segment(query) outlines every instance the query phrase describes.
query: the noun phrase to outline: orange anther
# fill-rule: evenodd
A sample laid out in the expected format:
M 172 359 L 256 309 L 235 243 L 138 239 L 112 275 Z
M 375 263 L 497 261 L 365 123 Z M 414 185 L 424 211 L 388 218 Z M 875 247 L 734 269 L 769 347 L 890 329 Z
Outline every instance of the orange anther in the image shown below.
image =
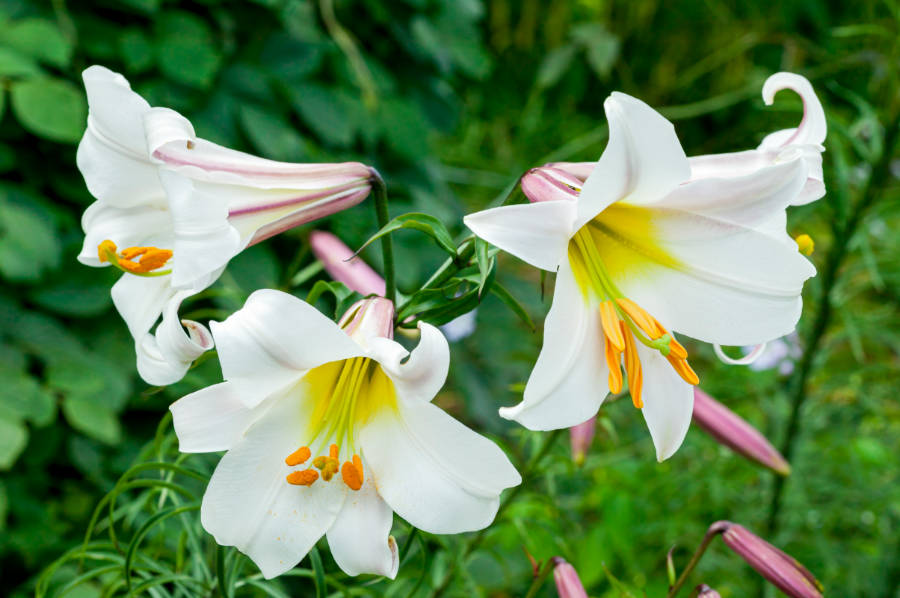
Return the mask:
M 110 254 L 114 255 L 118 247 L 110 240 L 103 240 L 98 246 L 98 256 L 101 263 L 108 261 Z
M 298 449 L 287 457 L 285 459 L 285 463 L 289 466 L 294 466 L 299 465 L 307 461 L 311 457 L 311 452 L 309 448 L 305 446 Z
M 335 474 L 339 471 L 340 466 L 339 462 L 335 459 L 329 459 L 325 465 L 321 470 L 322 479 L 327 482 L 331 480 Z
M 605 301 L 600 304 L 599 311 L 604 334 L 611 344 L 620 352 L 624 351 L 625 347 L 625 342 L 618 324 L 619 320 L 614 304 L 610 301 Z
M 688 357 L 688 353 L 680 343 L 673 337 L 669 344 L 670 355 L 678 359 L 685 359 Z
M 616 302 L 639 328 L 653 340 L 665 333 L 658 329 L 654 318 L 642 308 L 634 302 L 627 298 L 616 298 Z
M 635 342 L 631 332 L 625 328 L 624 322 L 622 328 L 625 339 L 626 347 L 624 354 L 624 359 L 629 388 L 633 403 L 636 408 L 643 408 L 643 402 L 641 397 L 642 391 L 642 370 L 640 361 L 637 354 Z
M 328 461 L 328 457 L 324 456 L 317 456 L 313 461 L 313 465 L 320 470 L 323 469 Z
M 310 486 L 319 478 L 319 474 L 314 469 L 305 469 L 307 470 L 297 471 L 288 474 L 286 478 L 288 483 L 295 485 Z
M 682 379 L 689 384 L 694 385 L 699 385 L 699 378 L 685 359 L 679 359 L 674 357 L 670 354 L 667 359 L 672 366 Z
M 341 475 L 343 480 L 348 487 L 355 491 L 359 490 L 363 483 L 363 478 L 361 466 L 357 468 L 357 464 L 346 460 L 341 469 Z M 355 455 L 354 462 L 358 459 Z
M 611 393 L 617 393 L 621 391 L 623 382 L 623 378 L 620 365 L 620 353 L 612 343 L 609 336 L 605 336 L 604 341 L 606 363 L 609 371 L 608 378 L 609 389 Z
M 337 445 L 335 444 L 331 444 L 329 448 L 329 455 L 331 459 L 338 459 L 339 455 L 339 449 Z

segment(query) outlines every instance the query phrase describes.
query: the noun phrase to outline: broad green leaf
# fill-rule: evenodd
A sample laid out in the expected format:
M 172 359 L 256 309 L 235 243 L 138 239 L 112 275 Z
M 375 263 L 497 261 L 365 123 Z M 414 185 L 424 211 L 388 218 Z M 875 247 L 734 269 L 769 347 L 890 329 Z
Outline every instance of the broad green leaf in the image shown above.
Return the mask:
M 67 67 L 70 61 L 73 48 L 71 43 L 62 34 L 56 24 L 47 20 L 34 18 L 18 21 L 0 30 L 0 44 L 46 64 L 61 68 Z
M 0 76 L 11 78 L 36 76 L 41 74 L 41 69 L 33 59 L 18 52 L 12 49 L 4 47 L 0 47 Z
M 555 85 L 563 77 L 570 66 L 576 51 L 576 47 L 572 45 L 565 45 L 554 49 L 546 54 L 539 67 L 536 79 L 536 83 L 538 87 L 546 88 Z
M 0 417 L 0 470 L 8 470 L 15 462 L 26 446 L 28 439 L 28 429 L 20 422 Z
M 432 237 L 441 248 L 453 257 L 457 256 L 456 246 L 449 232 L 440 220 L 427 214 L 414 212 L 401 215 L 391 220 L 370 238 L 366 242 L 357 252 L 361 252 L 372 243 L 385 235 L 401 229 L 411 229 L 420 231 Z
M 9 280 L 20 282 L 34 282 L 40 279 L 45 271 L 55 269 L 59 264 L 61 249 L 56 233 L 50 222 L 43 218 L 34 211 L 18 204 L 11 202 L 0 197 L 0 275 Z
M 28 420 L 38 426 L 44 426 L 52 422 L 54 418 L 56 405 L 54 397 L 39 385 L 35 379 L 24 373 L 13 374 L 0 368 L 3 383 L 0 387 L 0 417 L 6 417 L 13 420 Z
M 387 98 L 380 102 L 377 118 L 382 138 L 387 145 L 401 156 L 412 161 L 420 160 L 430 154 L 428 146 L 429 129 L 424 115 L 419 107 L 413 102 L 398 98 Z
M 144 71 L 151 67 L 154 61 L 154 48 L 150 41 L 140 29 L 135 28 L 131 28 L 124 31 L 119 39 L 119 46 L 121 50 L 122 57 L 130 73 L 139 73 Z
M 111 410 L 88 398 L 69 397 L 62 402 L 62 411 L 70 425 L 75 429 L 90 437 L 110 445 L 118 444 L 121 440 L 121 428 L 117 417 Z
M 75 143 L 80 139 L 86 126 L 87 106 L 83 93 L 70 82 L 60 79 L 39 77 L 13 83 L 10 90 L 12 110 L 21 124 L 29 131 L 41 137 L 64 143 Z
M 163 74 L 175 81 L 191 87 L 205 89 L 211 86 L 218 72 L 222 62 L 222 55 L 214 36 L 207 23 L 196 15 L 180 11 L 172 11 L 163 14 L 156 22 L 154 28 L 156 41 L 157 63 Z
M 305 140 L 298 134 L 287 120 L 278 114 L 249 105 L 245 105 L 241 109 L 239 114 L 242 127 L 247 136 L 260 153 L 269 158 L 279 160 L 297 162 L 302 161 L 308 154 Z
M 331 90 L 319 85 L 307 84 L 301 84 L 291 88 L 290 95 L 292 104 L 294 108 L 308 126 L 326 143 L 343 147 L 352 143 L 355 131 L 355 124 L 342 98 L 335 90 Z
M 43 308 L 62 315 L 77 317 L 90 317 L 100 315 L 112 307 L 110 289 L 120 275 L 115 269 L 109 268 L 99 269 L 82 267 L 78 265 L 73 265 L 54 277 L 50 285 L 37 288 L 29 294 L 29 299 Z

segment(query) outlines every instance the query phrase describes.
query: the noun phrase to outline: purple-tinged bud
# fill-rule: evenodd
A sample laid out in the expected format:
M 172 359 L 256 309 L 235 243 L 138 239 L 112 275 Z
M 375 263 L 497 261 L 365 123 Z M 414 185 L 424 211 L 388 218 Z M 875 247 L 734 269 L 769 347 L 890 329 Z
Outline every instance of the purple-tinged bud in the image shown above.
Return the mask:
M 313 231 L 310 236 L 310 243 L 313 253 L 322 263 L 327 273 L 335 280 L 343 283 L 350 289 L 364 295 L 376 295 L 383 296 L 385 292 L 385 280 L 360 258 L 354 256 L 354 252 L 337 237 L 331 233 L 320 231 Z
M 372 297 L 356 302 L 343 314 L 338 323 L 341 328 L 359 344 L 364 347 L 368 347 L 368 339 L 375 337 L 393 339 L 393 330 L 394 306 L 392 302 L 382 297 Z
M 588 598 L 587 594 L 574 567 L 570 564 L 560 557 L 553 557 L 554 569 L 553 575 L 559 598 Z
M 582 465 L 593 440 L 595 434 L 596 422 L 596 416 L 595 416 L 582 423 L 569 428 L 571 449 L 573 461 L 578 465 Z
M 723 405 L 695 386 L 694 395 L 693 420 L 703 429 L 719 442 L 745 457 L 762 465 L 782 475 L 790 475 L 791 468 L 786 460 L 758 430 Z
M 723 534 L 723 539 L 727 546 L 742 558 L 762 576 L 791 598 L 822 598 L 823 587 L 807 569 L 790 556 L 752 533 L 742 526 L 737 524 L 725 522 L 727 526 Z
M 530 169 L 520 180 L 522 191 L 531 202 L 536 202 L 566 200 L 575 200 L 580 192 L 582 181 L 558 169 L 546 167 Z
M 697 598 L 721 598 L 719 593 L 715 590 L 711 588 L 707 585 L 704 584 L 697 587 Z
M 552 169 L 562 173 L 579 181 L 579 187 L 590 176 L 597 164 L 597 160 L 592 162 L 558 162 L 545 164 L 544 168 Z

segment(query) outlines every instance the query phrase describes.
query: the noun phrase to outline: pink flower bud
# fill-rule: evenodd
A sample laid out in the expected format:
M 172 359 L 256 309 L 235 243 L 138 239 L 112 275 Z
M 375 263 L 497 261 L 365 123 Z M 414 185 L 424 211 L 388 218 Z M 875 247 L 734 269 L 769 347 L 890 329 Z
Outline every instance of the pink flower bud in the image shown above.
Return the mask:
M 369 339 L 375 337 L 393 339 L 393 330 L 394 306 L 392 302 L 382 297 L 372 297 L 355 302 L 343 315 L 337 324 L 361 346 L 367 347 Z
M 583 464 L 584 460 L 594 438 L 596 425 L 596 417 L 592 417 L 586 421 L 570 428 L 570 442 L 573 461 L 578 465 Z
M 697 587 L 697 598 L 721 598 L 719 593 L 715 590 L 704 584 Z
M 703 429 L 719 442 L 745 457 L 762 465 L 782 475 L 788 475 L 792 469 L 784 458 L 759 431 L 723 405 L 695 386 L 694 395 L 693 420 Z
M 719 522 L 727 525 L 722 537 L 726 545 L 742 558 L 762 576 L 791 598 L 822 598 L 823 587 L 809 571 L 793 558 L 740 525 L 728 522 Z
M 522 191 L 531 202 L 566 200 L 575 200 L 580 192 L 582 181 L 558 169 L 547 167 L 530 169 L 520 180 Z
M 383 296 L 385 292 L 385 280 L 359 257 L 354 257 L 353 251 L 334 235 L 323 231 L 313 231 L 310 236 L 310 243 L 313 253 L 323 264 L 326 271 L 335 280 L 343 283 L 350 289 L 364 295 L 376 295 Z
M 574 567 L 559 556 L 552 558 L 555 566 L 553 574 L 559 598 L 588 598 L 587 594 L 582 584 Z

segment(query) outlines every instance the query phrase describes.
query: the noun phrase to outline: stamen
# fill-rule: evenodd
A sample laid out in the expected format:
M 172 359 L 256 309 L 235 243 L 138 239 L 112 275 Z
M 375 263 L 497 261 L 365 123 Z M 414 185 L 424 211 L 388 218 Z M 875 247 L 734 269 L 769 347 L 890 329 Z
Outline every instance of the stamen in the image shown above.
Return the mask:
M 623 383 L 620 358 L 621 353 L 612 343 L 608 335 L 605 338 L 605 357 L 609 372 L 608 377 L 608 383 L 610 392 L 614 394 L 621 392 Z M 616 328 L 621 330 L 617 322 Z
M 309 448 L 305 446 L 298 449 L 289 456 L 285 458 L 285 463 L 289 466 L 294 466 L 299 465 L 307 461 L 311 457 L 311 452 Z
M 630 331 L 626 328 L 624 323 L 621 323 L 622 329 L 626 345 L 624 355 L 625 368 L 629 386 L 629 391 L 631 395 L 634 407 L 639 409 L 643 407 L 642 394 L 642 370 L 640 361 L 636 349 L 634 338 Z
M 331 459 L 338 459 L 339 455 L 339 449 L 337 445 L 335 444 L 331 444 L 329 448 L 329 455 Z
M 364 481 L 362 465 L 360 457 L 357 455 L 353 455 L 352 461 L 346 461 L 341 468 L 341 475 L 343 480 L 348 487 L 357 492 L 361 487 Z
M 699 378 L 685 359 L 680 359 L 674 358 L 671 354 L 666 358 L 682 379 L 687 383 L 695 386 L 699 384 Z
M 310 486 L 319 478 L 319 474 L 314 469 L 307 469 L 305 470 L 292 472 L 286 476 L 287 482 L 293 485 Z
M 664 330 L 658 330 L 655 320 L 652 316 L 637 304 L 626 297 L 621 297 L 616 299 L 616 303 L 623 309 L 631 320 L 651 339 L 656 339 L 664 334 Z
M 117 246 L 111 240 L 104 240 L 98 246 L 98 259 L 103 263 L 107 262 L 122 271 L 141 276 L 158 276 L 171 273 L 171 270 L 155 271 L 167 263 L 174 253 L 170 250 L 153 247 L 127 247 L 117 254 Z M 135 258 L 141 258 L 135 263 Z
M 804 255 L 809 256 L 814 252 L 814 248 L 815 246 L 814 241 L 810 235 L 806 234 L 801 234 L 794 237 L 794 240 L 798 246 L 798 250 Z
M 600 304 L 600 313 L 601 323 L 605 335 L 609 342 L 620 352 L 624 351 L 625 347 L 625 342 L 618 324 L 619 320 L 615 307 L 612 301 L 605 301 Z
M 325 466 L 321 471 L 321 476 L 324 481 L 329 482 L 339 470 L 340 465 L 338 461 L 333 459 L 329 459 Z

